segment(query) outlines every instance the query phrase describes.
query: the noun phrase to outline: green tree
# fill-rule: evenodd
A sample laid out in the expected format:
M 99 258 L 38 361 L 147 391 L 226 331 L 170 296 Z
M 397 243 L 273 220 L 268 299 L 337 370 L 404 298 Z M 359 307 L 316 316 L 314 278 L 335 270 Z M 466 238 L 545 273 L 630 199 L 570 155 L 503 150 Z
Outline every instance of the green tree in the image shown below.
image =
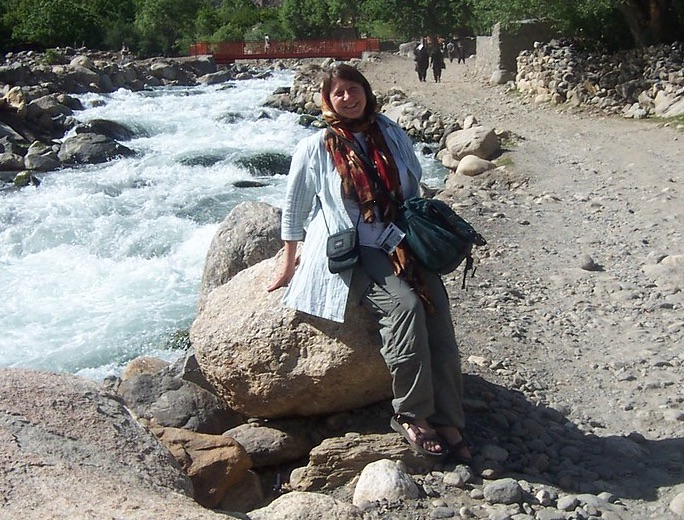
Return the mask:
M 0 49 L 9 49 L 11 46 L 11 39 L 12 31 L 7 12 L 7 3 L 0 3 Z
M 335 21 L 331 19 L 328 7 L 328 2 L 325 0 L 284 0 L 280 8 L 280 14 L 283 27 L 289 37 L 296 39 L 311 39 L 324 38 L 332 34 L 335 26 Z
M 134 24 L 135 16 L 135 4 L 134 0 L 91 0 L 90 4 L 95 13 L 103 32 L 101 44 L 106 48 L 111 49 L 118 49 L 125 45 L 130 48 L 136 48 L 138 37 Z
M 259 9 L 249 0 L 223 0 L 217 10 L 218 18 L 220 25 L 214 36 L 215 41 L 241 40 L 253 28 L 260 24 Z
M 73 0 L 9 0 L 7 7 L 6 19 L 12 28 L 12 41 L 19 44 L 32 44 L 45 47 L 64 45 L 76 45 L 99 46 L 102 40 L 103 31 L 96 13 L 88 2 Z
M 121 44 L 123 35 L 129 35 L 133 32 L 134 0 L 8 0 L 2 6 L 2 24 L 13 45 L 30 45 L 42 47 L 73 45 L 85 45 L 92 48 L 107 48 Z
M 618 41 L 625 28 L 629 31 L 633 44 L 642 45 L 671 41 L 684 32 L 684 8 L 682 0 L 578 0 L 571 2 L 564 0 L 468 0 L 471 4 L 479 25 L 491 25 L 496 22 L 508 23 L 529 17 L 547 20 L 564 33 L 572 35 L 582 35 L 603 40 L 609 43 Z
M 162 54 L 167 55 L 174 55 L 186 52 L 190 45 L 196 38 L 196 22 L 198 13 L 210 7 L 210 0 L 135 0 L 136 6 L 135 26 L 140 36 L 139 51 L 144 55 Z
M 470 6 L 467 1 L 437 0 L 365 0 L 361 6 L 362 19 L 360 22 L 364 31 L 372 34 L 379 27 L 383 27 L 387 30 L 394 30 L 398 38 L 414 38 L 427 35 L 436 35 L 447 36 L 470 23 Z

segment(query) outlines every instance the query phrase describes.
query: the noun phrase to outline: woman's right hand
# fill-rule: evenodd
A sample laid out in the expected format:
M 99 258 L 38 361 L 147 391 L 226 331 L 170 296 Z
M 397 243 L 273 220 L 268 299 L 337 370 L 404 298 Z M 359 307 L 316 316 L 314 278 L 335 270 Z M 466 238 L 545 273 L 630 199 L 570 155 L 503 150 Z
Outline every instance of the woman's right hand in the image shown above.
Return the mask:
M 296 257 L 297 241 L 286 241 L 285 243 L 283 259 L 282 263 L 275 280 L 267 287 L 267 291 L 271 292 L 277 289 L 288 285 L 294 275 L 296 264 Z

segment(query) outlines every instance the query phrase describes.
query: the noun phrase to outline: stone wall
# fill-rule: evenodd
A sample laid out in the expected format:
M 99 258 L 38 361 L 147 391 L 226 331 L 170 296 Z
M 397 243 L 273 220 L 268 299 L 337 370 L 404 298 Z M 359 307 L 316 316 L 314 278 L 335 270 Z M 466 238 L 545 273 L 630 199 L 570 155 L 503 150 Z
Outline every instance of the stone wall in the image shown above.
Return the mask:
M 535 42 L 543 42 L 551 40 L 556 34 L 548 24 L 535 21 L 522 21 L 515 23 L 511 28 L 504 28 L 498 23 L 493 26 L 491 36 L 478 36 L 476 42 L 476 67 L 479 75 L 488 78 L 496 71 L 502 70 L 516 74 L 516 60 L 519 53 L 524 50 L 533 48 Z
M 632 118 L 642 118 L 651 116 L 674 117 L 684 115 L 684 42 L 621 51 L 613 54 L 583 50 L 571 42 L 562 40 L 553 40 L 548 43 L 536 44 L 534 49 L 520 53 L 517 66 L 516 87 L 521 94 L 537 103 L 547 102 L 597 108 L 603 111 Z

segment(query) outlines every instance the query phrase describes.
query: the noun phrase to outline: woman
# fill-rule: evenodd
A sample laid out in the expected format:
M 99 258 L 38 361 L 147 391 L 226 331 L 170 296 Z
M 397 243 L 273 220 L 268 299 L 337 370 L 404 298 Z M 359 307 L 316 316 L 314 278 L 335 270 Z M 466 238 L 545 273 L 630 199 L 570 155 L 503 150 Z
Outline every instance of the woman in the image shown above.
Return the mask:
M 432 49 L 430 55 L 430 61 L 433 71 L 434 82 L 441 82 L 442 71 L 445 67 L 445 62 L 443 54 L 441 49 L 439 45 L 435 44 Z
M 377 112 L 377 102 L 365 77 L 353 67 L 343 64 L 331 69 L 322 84 L 322 111 L 329 128 L 304 139 L 294 151 L 282 219 L 282 237 L 285 243 L 283 263 L 269 291 L 289 285 L 283 301 L 285 305 L 316 316 L 342 322 L 348 299 L 359 300 L 379 317 L 383 357 L 392 374 L 394 415 L 390 423 L 418 453 L 441 457 L 449 452 L 459 460 L 468 460 L 470 456 L 460 431 L 465 424 L 462 402 L 462 379 L 459 356 L 450 315 L 448 297 L 439 276 L 421 269 L 412 259 L 410 253 L 402 242 L 392 250 L 389 240 L 383 240 L 385 229 L 392 229 L 398 201 L 419 195 L 419 182 L 422 172 L 409 138 L 397 124 Z M 327 266 L 326 242 L 329 235 L 356 226 L 360 248 L 360 265 L 339 274 L 330 273 Z M 313 213 L 306 235 L 298 268 L 295 256 L 298 241 L 304 239 L 304 224 L 313 208 Z M 372 162 L 376 173 L 369 171 Z

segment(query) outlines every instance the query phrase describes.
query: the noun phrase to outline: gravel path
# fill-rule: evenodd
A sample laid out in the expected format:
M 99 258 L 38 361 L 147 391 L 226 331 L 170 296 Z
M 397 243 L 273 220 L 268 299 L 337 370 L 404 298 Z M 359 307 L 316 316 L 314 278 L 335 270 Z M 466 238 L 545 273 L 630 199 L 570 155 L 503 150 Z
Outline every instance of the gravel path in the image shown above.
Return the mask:
M 500 160 L 506 167 L 476 178 L 462 178 L 454 204 L 490 240 L 468 291 L 461 291 L 459 274 L 448 280 L 463 357 L 470 421 L 467 433 L 475 445 L 502 444 L 513 439 L 528 444 L 551 434 L 546 450 L 521 449 L 517 462 L 509 457 L 502 470 L 518 470 L 528 481 L 536 474 L 553 475 L 557 486 L 615 493 L 627 507 L 629 519 L 683 518 L 667 507 L 675 496 L 684 491 L 684 272 L 683 212 L 684 132 L 674 124 L 608 117 L 567 107 L 537 106 L 501 86 L 492 87 L 477 77 L 473 60 L 464 64 L 448 63 L 440 83 L 419 83 L 410 59 L 384 53 L 379 61 L 361 65 L 373 88 L 383 92 L 393 87 L 401 88 L 412 100 L 436 112 L 458 117 L 475 116 L 479 123 L 512 133 Z M 564 464 L 568 458 L 549 455 L 548 445 L 558 448 L 557 428 L 561 427 L 573 441 L 564 447 L 576 449 L 572 471 L 543 467 L 536 454 L 547 452 L 547 462 Z M 526 430 L 525 415 L 536 419 Z M 488 414 L 480 414 L 485 400 Z

